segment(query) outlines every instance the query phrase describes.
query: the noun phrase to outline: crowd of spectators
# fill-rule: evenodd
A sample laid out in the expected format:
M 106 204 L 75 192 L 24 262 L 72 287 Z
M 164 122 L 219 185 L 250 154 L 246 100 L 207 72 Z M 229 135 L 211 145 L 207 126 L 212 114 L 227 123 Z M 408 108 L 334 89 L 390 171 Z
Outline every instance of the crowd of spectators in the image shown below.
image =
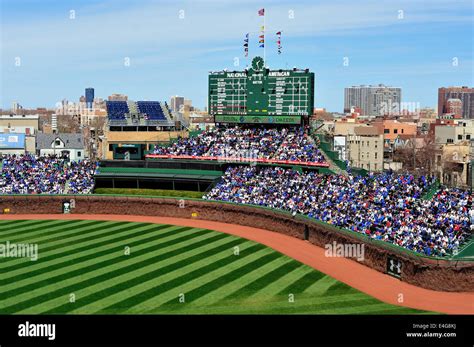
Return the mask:
M 211 130 L 203 132 L 196 137 L 186 138 L 178 138 L 178 140 L 168 147 L 162 147 L 156 146 L 154 150 L 154 154 L 166 155 L 179 155 L 206 156 L 234 158 L 288 160 L 302 162 L 325 162 L 324 157 L 316 144 L 308 134 L 306 128 L 302 127 L 289 128 L 285 127 L 281 128 L 248 128 L 235 126 L 228 128 L 215 128 Z
M 434 177 L 416 177 L 410 174 L 372 173 L 366 176 L 320 174 L 314 171 L 305 172 L 278 167 L 240 166 L 229 167 L 218 184 L 202 198 L 207 199 L 262 206 L 289 211 L 294 215 L 301 214 L 345 229 L 364 234 L 368 237 L 388 242 L 427 255 L 442 256 L 456 252 L 474 231 L 474 217 L 473 194 L 463 190 L 443 187 L 430 199 L 423 199 L 424 195 L 434 182 Z M 27 155 L 5 155 L 1 157 L 0 194 L 91 194 L 98 163 L 88 160 L 72 161 L 56 156 Z M 292 133 L 288 130 L 262 129 L 256 130 L 232 128 L 225 130 L 219 129 L 203 133 L 199 137 L 181 140 L 167 150 L 174 154 L 211 155 L 215 156 L 232 154 L 237 155 L 244 150 L 249 150 L 259 157 L 293 160 L 319 160 L 317 146 L 306 136 L 304 128 Z
M 38 156 L 30 154 L 23 155 L 5 155 L 1 157 L 0 186 L 0 194 L 63 194 L 67 193 L 74 194 L 86 194 L 91 193 L 94 185 L 94 176 L 97 167 L 97 163 L 89 160 L 83 160 L 75 162 L 64 159 L 57 156 Z
M 466 191 L 443 188 L 432 200 L 423 200 L 422 196 L 435 179 L 422 176 L 417 178 L 411 175 L 397 175 L 392 173 L 374 174 L 366 176 L 323 175 L 314 172 L 302 173 L 294 170 L 277 167 L 230 167 L 221 180 L 203 199 L 228 201 L 236 203 L 257 205 L 290 211 L 294 214 L 302 214 L 339 227 L 366 234 L 370 238 L 386 241 L 411 250 L 428 255 L 443 256 L 458 249 L 474 229 L 473 195 Z

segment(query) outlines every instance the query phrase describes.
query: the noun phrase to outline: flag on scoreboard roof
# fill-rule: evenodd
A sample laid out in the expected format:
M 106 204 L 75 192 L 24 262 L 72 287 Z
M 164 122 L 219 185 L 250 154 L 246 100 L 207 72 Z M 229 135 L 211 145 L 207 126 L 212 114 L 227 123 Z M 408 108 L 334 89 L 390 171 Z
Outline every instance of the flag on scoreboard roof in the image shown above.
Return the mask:
M 260 29 L 261 33 L 259 37 L 259 47 L 264 48 L 265 36 L 265 16 L 264 18 L 265 13 L 265 9 L 263 8 L 258 11 L 258 15 L 264 17 L 263 22 L 263 24 Z
M 259 36 L 259 47 L 264 47 L 265 37 L 265 30 L 264 26 L 261 26 L 261 32 Z
M 248 46 L 249 40 L 249 34 L 248 32 L 245 36 L 244 43 L 244 51 L 245 57 L 248 57 L 248 48 L 249 44 Z
M 281 54 L 282 47 L 281 44 L 281 31 L 279 31 L 276 33 L 277 37 L 277 44 L 278 54 Z

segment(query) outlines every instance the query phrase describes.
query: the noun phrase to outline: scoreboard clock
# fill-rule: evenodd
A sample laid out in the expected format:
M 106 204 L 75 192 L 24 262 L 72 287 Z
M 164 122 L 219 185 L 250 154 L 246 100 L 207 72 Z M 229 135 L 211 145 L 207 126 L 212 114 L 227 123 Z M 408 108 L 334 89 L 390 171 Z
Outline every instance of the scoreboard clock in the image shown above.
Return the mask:
M 264 61 L 262 57 L 255 57 L 252 61 L 252 69 L 255 71 L 262 71 L 264 67 Z
M 230 72 L 226 71 L 214 72 L 209 75 L 209 93 L 208 104 L 209 114 L 215 118 L 215 122 L 224 123 L 270 123 L 301 124 L 301 117 L 312 115 L 314 104 L 314 73 L 304 70 L 270 70 L 265 68 L 263 58 L 255 57 L 252 61 L 250 69 L 243 71 L 236 71 Z

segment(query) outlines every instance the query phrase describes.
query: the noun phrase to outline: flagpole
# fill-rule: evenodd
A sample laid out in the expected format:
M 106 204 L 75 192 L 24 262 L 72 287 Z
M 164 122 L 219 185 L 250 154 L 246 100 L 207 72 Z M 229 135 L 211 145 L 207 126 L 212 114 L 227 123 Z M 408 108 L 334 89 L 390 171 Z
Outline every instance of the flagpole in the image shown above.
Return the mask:
M 265 36 L 266 28 L 266 14 L 264 10 L 264 13 L 263 20 L 264 26 L 263 24 L 264 28 L 263 32 L 264 36 L 264 48 L 263 46 L 264 50 L 264 70 L 266 67 L 266 47 L 265 40 L 266 34 Z

